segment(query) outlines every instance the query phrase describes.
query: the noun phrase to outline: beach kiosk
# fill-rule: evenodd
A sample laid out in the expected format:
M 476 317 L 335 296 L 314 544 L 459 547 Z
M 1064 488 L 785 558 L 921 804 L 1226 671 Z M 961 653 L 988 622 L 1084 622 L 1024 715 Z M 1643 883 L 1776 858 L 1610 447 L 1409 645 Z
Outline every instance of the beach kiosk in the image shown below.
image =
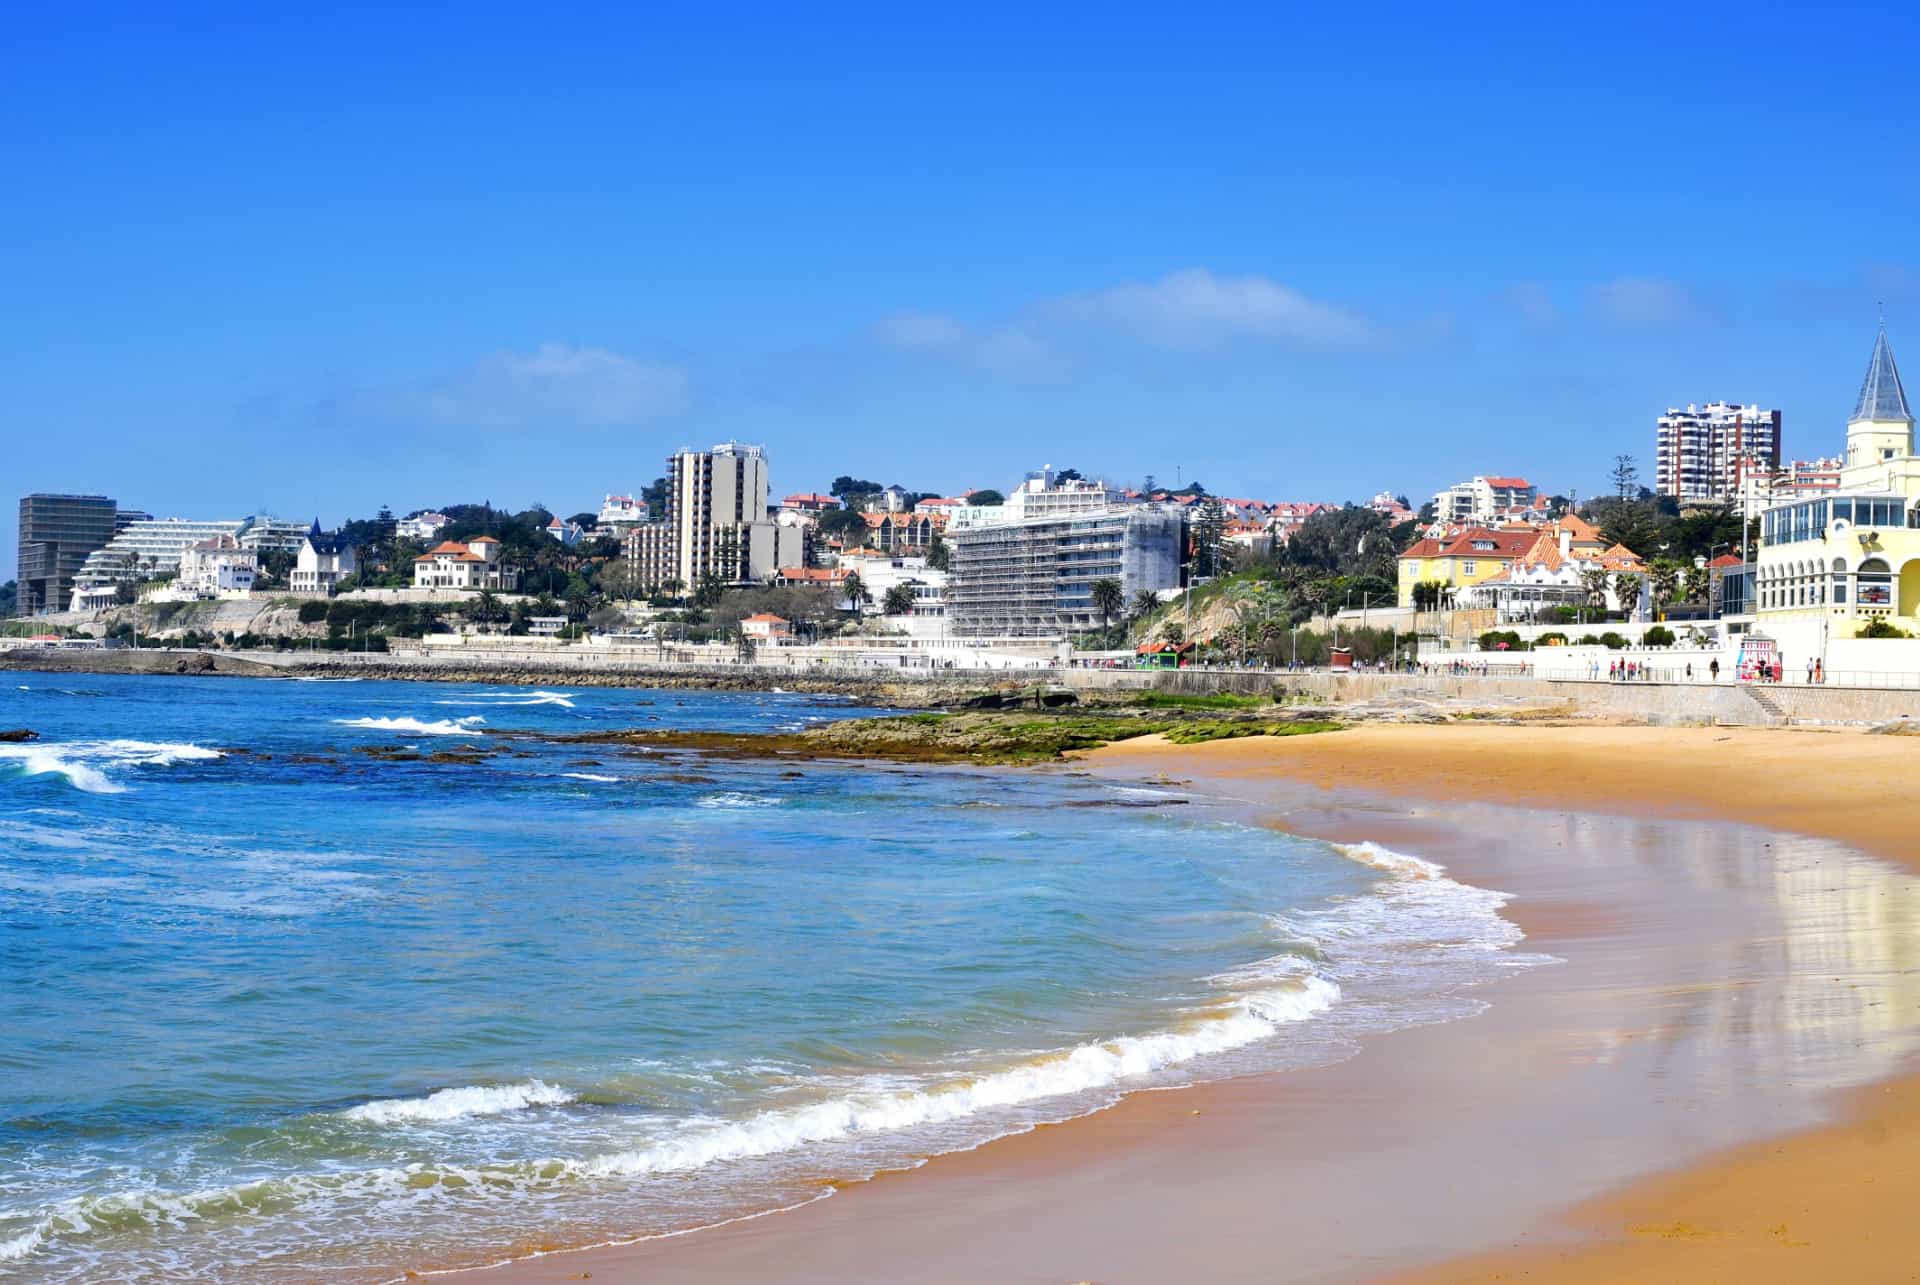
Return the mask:
M 1335 647 L 1330 650 L 1329 667 L 1334 670 L 1352 670 L 1354 661 L 1352 649 L 1344 647 Z
M 1139 645 L 1136 649 L 1135 667 L 1143 669 L 1176 669 L 1185 663 L 1188 654 L 1194 646 L 1191 642 L 1176 644 L 1166 640 L 1158 640 Z
M 1756 631 L 1750 631 L 1741 635 L 1741 641 L 1736 663 L 1736 673 L 1739 679 L 1748 681 L 1765 680 L 1772 672 L 1779 655 L 1775 641 L 1769 637 Z

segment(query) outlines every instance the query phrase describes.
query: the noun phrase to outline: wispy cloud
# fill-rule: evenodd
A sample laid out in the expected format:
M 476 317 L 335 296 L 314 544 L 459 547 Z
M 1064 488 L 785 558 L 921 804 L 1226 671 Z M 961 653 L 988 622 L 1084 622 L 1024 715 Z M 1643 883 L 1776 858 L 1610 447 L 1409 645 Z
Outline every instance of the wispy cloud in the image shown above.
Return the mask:
M 1157 279 L 1039 298 L 1004 320 L 976 323 L 938 312 L 905 312 L 887 318 L 873 328 L 869 337 L 885 346 L 925 354 L 998 373 L 1031 374 L 1057 370 L 1101 335 L 1121 334 L 1155 346 L 1186 349 L 1243 339 L 1298 348 L 1354 347 L 1376 343 L 1386 337 L 1382 327 L 1351 309 L 1312 298 L 1297 289 L 1263 276 L 1227 277 L 1199 268 L 1175 271 Z
M 1522 282 L 1508 288 L 1497 296 L 1498 302 L 1518 315 L 1529 325 L 1537 329 L 1547 329 L 1559 321 L 1559 312 L 1550 293 L 1545 286 L 1537 282 Z
M 561 426 L 613 427 L 636 424 L 681 412 L 690 400 L 690 379 L 682 367 L 597 348 L 546 342 L 529 352 L 504 351 L 488 354 L 462 369 L 412 385 L 371 391 L 355 399 L 357 410 L 390 418 L 461 427 L 509 429 Z
M 1019 323 L 984 326 L 974 326 L 944 314 L 918 312 L 895 314 L 873 328 L 873 338 L 888 347 L 924 353 L 1001 373 L 1032 373 L 1051 365 L 1053 358 L 1048 346 Z
M 1290 345 L 1315 347 L 1363 344 L 1378 338 L 1378 326 L 1346 307 L 1315 299 L 1297 289 L 1264 276 L 1221 276 L 1201 267 L 1175 271 L 1150 282 L 1130 283 L 1062 296 L 1042 302 L 1035 310 L 1039 316 L 1070 323 L 1088 323 L 1126 330 L 1152 341 L 1180 346 L 1200 345 L 1247 336 Z
M 1621 327 L 1660 327 L 1714 324 L 1721 320 L 1718 311 L 1685 287 L 1673 282 L 1651 278 L 1622 278 L 1590 287 L 1588 293 L 1588 307 L 1598 319 Z

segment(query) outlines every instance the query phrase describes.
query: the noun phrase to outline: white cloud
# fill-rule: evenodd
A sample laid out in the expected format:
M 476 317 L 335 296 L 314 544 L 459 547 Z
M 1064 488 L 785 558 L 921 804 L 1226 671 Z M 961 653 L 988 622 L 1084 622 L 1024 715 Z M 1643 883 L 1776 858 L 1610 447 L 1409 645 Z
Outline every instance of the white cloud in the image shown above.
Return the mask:
M 503 351 L 487 355 L 460 370 L 415 387 L 382 391 L 367 398 L 374 407 L 398 418 L 421 419 L 452 426 L 512 429 L 562 425 L 607 427 L 635 424 L 676 413 L 687 407 L 691 384 L 683 368 L 598 348 L 546 342 L 530 352 Z
M 874 328 L 873 337 L 887 346 L 926 353 L 1004 373 L 1030 372 L 1048 364 L 1051 359 L 1048 348 L 1024 327 L 1016 324 L 981 327 L 971 326 L 952 317 L 933 313 L 901 313 L 885 319 Z
M 1308 347 L 1365 344 L 1378 338 L 1376 325 L 1347 308 L 1311 298 L 1297 289 L 1263 276 L 1221 277 L 1202 267 L 1172 272 L 1152 282 L 1132 283 L 1063 296 L 1040 304 L 1038 314 L 1062 321 L 1103 325 L 1135 332 L 1151 340 L 1178 345 L 1201 344 L 1236 337 L 1250 337 Z
M 1597 317 L 1617 325 L 1635 327 L 1682 326 L 1717 321 L 1717 312 L 1687 289 L 1673 282 L 1649 278 L 1621 278 L 1589 288 L 1588 304 Z

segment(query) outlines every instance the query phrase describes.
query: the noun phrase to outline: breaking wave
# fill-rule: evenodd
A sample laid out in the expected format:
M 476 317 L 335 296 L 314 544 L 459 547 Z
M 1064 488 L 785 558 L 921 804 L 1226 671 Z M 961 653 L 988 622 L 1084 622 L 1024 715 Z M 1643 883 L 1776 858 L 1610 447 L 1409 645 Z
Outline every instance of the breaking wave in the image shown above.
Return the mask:
M 424 735 L 448 736 L 469 734 L 486 720 L 480 714 L 453 719 L 425 720 L 408 717 L 372 717 L 333 720 L 338 725 L 364 729 L 403 732 Z
M 468 697 L 443 699 L 433 702 L 438 705 L 495 707 L 516 706 L 556 706 L 569 709 L 574 708 L 574 700 L 565 694 L 540 690 L 529 693 L 516 692 L 476 693 Z
M 568 772 L 560 774 L 563 778 L 567 779 L 597 783 L 616 783 L 621 779 L 615 776 L 600 774 L 580 772 Z
M 339 1113 L 341 1118 L 358 1122 L 384 1125 L 449 1121 L 468 1117 L 496 1115 L 534 1107 L 563 1105 L 574 1101 L 576 1095 L 538 1079 L 533 1079 L 522 1083 L 496 1086 L 465 1086 L 440 1090 L 423 1097 L 373 1101 Z
M 103 769 L 124 766 L 164 767 L 183 762 L 215 760 L 224 757 L 223 752 L 187 743 L 159 743 L 122 739 L 60 743 L 0 744 L 0 763 L 12 764 L 20 777 L 61 776 L 73 787 L 88 793 L 111 794 L 124 792 L 125 787 L 112 779 Z
M 984 1112 L 1108 1089 L 1205 1056 L 1228 1051 L 1270 1036 L 1284 1024 L 1306 1020 L 1335 1004 L 1340 988 L 1317 976 L 1305 975 L 1293 985 L 1249 995 L 1182 1028 L 1082 1045 L 1069 1051 L 982 1076 L 929 1089 L 852 1094 L 803 1107 L 765 1111 L 736 1122 L 707 1126 L 639 1150 L 616 1153 L 574 1163 L 571 1168 L 590 1177 L 692 1171 L 715 1163 L 766 1156 L 810 1144 L 958 1121 Z

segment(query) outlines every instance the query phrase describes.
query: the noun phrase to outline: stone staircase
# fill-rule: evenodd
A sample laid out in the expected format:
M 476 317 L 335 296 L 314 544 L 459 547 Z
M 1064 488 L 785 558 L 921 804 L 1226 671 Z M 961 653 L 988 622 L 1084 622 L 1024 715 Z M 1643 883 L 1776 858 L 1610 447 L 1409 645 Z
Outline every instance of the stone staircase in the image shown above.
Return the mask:
M 1757 706 L 1764 717 L 1764 722 L 1769 725 L 1784 725 L 1791 721 L 1789 717 L 1780 707 L 1769 692 L 1761 685 L 1749 683 L 1743 685 L 1740 689 L 1753 705 Z

